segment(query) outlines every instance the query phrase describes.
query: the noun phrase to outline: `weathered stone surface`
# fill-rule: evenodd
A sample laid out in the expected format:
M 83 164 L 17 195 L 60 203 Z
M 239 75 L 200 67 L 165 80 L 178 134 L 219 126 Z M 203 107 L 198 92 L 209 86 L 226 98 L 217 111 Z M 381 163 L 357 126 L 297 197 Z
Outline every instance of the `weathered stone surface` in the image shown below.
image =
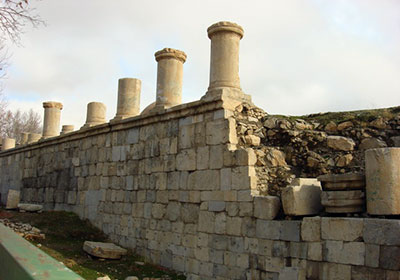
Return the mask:
M 350 280 L 351 278 L 351 267 L 350 265 L 346 265 L 333 263 L 322 263 L 320 267 L 319 279 L 334 280 Z
M 257 219 L 256 228 L 256 235 L 258 238 L 262 238 L 275 240 L 279 240 L 280 236 L 280 229 L 281 225 L 280 221 L 273 221 L 267 220 Z
M 282 190 L 281 196 L 283 208 L 286 215 L 297 216 L 318 214 L 322 210 L 321 199 L 321 187 L 319 182 L 315 178 L 313 181 L 307 182 L 302 182 L 299 180 L 292 182 L 292 184 Z M 300 185 L 294 185 L 299 183 L 300 181 Z
M 364 224 L 364 220 L 357 218 L 333 218 L 323 217 L 321 220 L 321 235 L 322 239 L 327 240 L 353 241 L 358 241 L 362 240 L 363 236 Z
M 60 133 L 60 117 L 63 106 L 61 103 L 57 102 L 47 101 L 49 102 L 43 102 L 44 111 L 43 132 L 43 138 L 53 137 L 59 135 Z
M 365 150 L 370 149 L 387 147 L 387 144 L 383 141 L 379 139 L 372 137 L 370 138 L 366 138 L 362 140 L 359 146 L 360 151 L 361 150 Z
M 321 182 L 323 190 L 330 190 L 334 191 L 341 190 L 357 190 L 365 188 L 365 175 L 358 173 L 346 173 L 344 174 L 327 174 L 319 176 L 317 179 Z
M 325 211 L 329 213 L 355 213 L 364 211 L 365 197 L 365 193 L 362 191 L 323 191 L 321 195 L 321 204 L 325 207 Z
M 340 136 L 328 136 L 327 139 L 327 146 L 333 149 L 337 150 L 346 151 L 350 151 L 354 150 L 355 142 L 350 138 L 348 138 Z
M 116 245 L 112 243 L 95 242 L 91 241 L 85 241 L 83 246 L 83 250 L 89 254 L 100 258 L 111 259 L 120 259 L 122 256 L 127 254 L 127 250 Z
M 309 242 L 308 245 L 307 256 L 309 260 L 316 261 L 322 261 L 323 259 L 323 243 L 321 242 Z
M 324 260 L 331 262 L 337 263 L 359 265 L 364 265 L 365 259 L 365 244 L 362 242 L 354 242 L 332 241 L 326 241 L 324 248 Z
M 301 229 L 301 237 L 303 241 L 320 241 L 321 239 L 321 218 L 319 217 L 305 217 L 302 222 Z
M 31 204 L 23 203 L 19 203 L 18 206 L 19 210 L 21 210 L 29 212 L 37 212 L 43 210 L 43 206 L 38 204 Z
M 375 267 L 375 268 L 379 267 L 380 245 L 370 244 L 365 244 L 365 251 L 366 249 L 365 255 L 366 253 L 365 260 L 365 265 L 371 267 Z
M 300 237 L 301 221 L 281 221 L 280 232 L 280 240 L 289 241 L 300 241 Z
M 255 196 L 254 199 L 254 216 L 257 218 L 269 220 L 273 220 L 275 218 L 279 211 L 281 206 L 280 200 L 278 197 L 272 196 Z
M 396 246 L 381 246 L 380 248 L 380 252 L 379 267 L 386 269 L 395 270 L 400 270 L 400 247 Z
M 387 245 L 400 246 L 400 220 L 375 219 L 365 219 L 364 222 L 363 238 L 366 243 L 376 244 L 381 245 Z
M 20 191 L 9 189 L 11 190 L 8 190 L 6 201 L 6 205 L 5 208 L 8 209 L 13 209 L 17 208 L 20 200 Z
M 367 209 L 367 213 L 374 215 L 396 215 L 400 214 L 400 148 L 378 148 L 365 151 L 366 181 Z

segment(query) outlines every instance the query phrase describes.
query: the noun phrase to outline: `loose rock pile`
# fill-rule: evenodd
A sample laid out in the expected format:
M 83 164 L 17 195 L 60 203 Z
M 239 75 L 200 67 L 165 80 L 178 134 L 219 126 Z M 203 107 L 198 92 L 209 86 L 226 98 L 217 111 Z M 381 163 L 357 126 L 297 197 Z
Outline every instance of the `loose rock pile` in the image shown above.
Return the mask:
M 38 240 L 45 239 L 45 234 L 41 233 L 41 230 L 28 224 L 19 222 L 11 222 L 10 220 L 6 219 L 0 219 L 0 223 L 1 223 L 10 228 L 19 235 L 29 240 Z
M 308 115 L 303 118 L 280 116 L 271 116 L 260 109 L 248 104 L 244 104 L 236 108 L 235 115 L 237 122 L 237 133 L 240 146 L 251 147 L 256 150 L 257 158 L 256 169 L 258 180 L 258 188 L 261 194 L 280 195 L 281 189 L 289 185 L 295 177 L 314 178 L 324 174 L 340 174 L 352 172 L 364 172 L 364 153 L 366 149 L 400 145 L 400 121 L 399 108 L 390 108 L 376 113 L 365 111 L 352 112 L 333 115 L 331 120 L 328 114 L 320 114 Z

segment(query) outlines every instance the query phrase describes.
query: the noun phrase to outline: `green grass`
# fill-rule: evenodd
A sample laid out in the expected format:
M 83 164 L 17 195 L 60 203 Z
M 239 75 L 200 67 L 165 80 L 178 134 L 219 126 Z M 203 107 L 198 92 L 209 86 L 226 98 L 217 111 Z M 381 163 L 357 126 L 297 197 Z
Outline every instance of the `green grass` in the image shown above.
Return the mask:
M 136 265 L 134 261 L 145 261 L 140 256 L 134 255 L 130 250 L 126 256 L 118 260 L 102 260 L 94 257 L 90 257 L 82 250 L 83 242 L 87 240 L 102 242 L 108 242 L 106 236 L 87 221 L 80 220 L 76 214 L 62 211 L 37 213 L 22 213 L 0 210 L 0 218 L 6 217 L 13 221 L 17 221 L 30 224 L 40 229 L 47 237 L 43 240 L 35 240 L 30 242 L 36 245 L 41 244 L 40 248 L 54 258 L 62 262 L 71 269 L 86 279 L 91 280 L 95 280 L 101 276 L 107 275 L 112 279 L 124 279 L 128 276 L 136 276 L 141 279 L 144 277 L 160 277 L 167 274 L 171 279 L 182 280 L 186 278 L 182 275 L 178 275 L 174 272 L 158 266 L 146 263 L 143 265 Z

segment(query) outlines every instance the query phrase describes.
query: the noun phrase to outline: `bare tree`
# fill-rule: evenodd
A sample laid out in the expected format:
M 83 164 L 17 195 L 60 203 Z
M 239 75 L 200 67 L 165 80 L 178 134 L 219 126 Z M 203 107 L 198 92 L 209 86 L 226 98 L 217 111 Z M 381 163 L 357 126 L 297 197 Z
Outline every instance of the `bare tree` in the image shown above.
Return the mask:
M 5 113 L 4 117 L 1 121 L 0 128 L 0 133 L 2 137 L 8 137 L 16 139 L 16 143 L 20 143 L 21 137 L 21 133 L 24 132 L 36 133 L 40 133 L 42 129 L 41 126 L 41 119 L 39 114 L 35 112 L 32 109 L 27 112 L 22 112 L 20 109 L 14 112 L 8 111 Z
M 5 68 L 6 68 L 9 56 L 8 56 L 6 43 L 8 40 L 15 44 L 20 45 L 20 36 L 24 33 L 26 25 L 30 25 L 36 27 L 44 23 L 41 19 L 36 13 L 34 8 L 29 5 L 28 0 L 0 0 L 0 79 L 5 77 Z

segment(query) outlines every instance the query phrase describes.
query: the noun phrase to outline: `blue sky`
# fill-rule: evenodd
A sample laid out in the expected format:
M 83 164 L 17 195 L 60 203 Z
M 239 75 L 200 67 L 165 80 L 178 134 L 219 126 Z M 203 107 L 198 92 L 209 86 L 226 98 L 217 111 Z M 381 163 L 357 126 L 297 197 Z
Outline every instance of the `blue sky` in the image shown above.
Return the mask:
M 241 42 L 240 59 L 240 77 L 243 91 L 251 95 L 255 104 L 272 114 L 297 115 L 328 111 L 337 111 L 396 106 L 400 104 L 400 2 L 396 0 L 337 0 L 255 1 L 224 0 L 184 1 L 143 1 L 117 0 L 111 1 L 43 0 L 34 3 L 38 12 L 48 25 L 35 30 L 28 29 L 22 38 L 23 47 L 11 47 L 12 56 L 4 91 L 13 110 L 18 108 L 25 110 L 31 108 L 42 114 L 42 101 L 59 101 L 63 103 L 62 124 L 73 124 L 78 128 L 84 123 L 87 103 L 97 101 L 106 103 L 108 120 L 114 117 L 116 107 L 118 78 L 131 77 L 142 79 L 141 110 L 155 100 L 156 80 L 156 64 L 153 53 L 165 47 L 177 48 L 186 52 L 188 57 L 184 69 L 183 102 L 198 100 L 208 88 L 210 43 L 206 32 L 207 26 L 222 20 L 234 21 L 243 26 L 245 34 Z

